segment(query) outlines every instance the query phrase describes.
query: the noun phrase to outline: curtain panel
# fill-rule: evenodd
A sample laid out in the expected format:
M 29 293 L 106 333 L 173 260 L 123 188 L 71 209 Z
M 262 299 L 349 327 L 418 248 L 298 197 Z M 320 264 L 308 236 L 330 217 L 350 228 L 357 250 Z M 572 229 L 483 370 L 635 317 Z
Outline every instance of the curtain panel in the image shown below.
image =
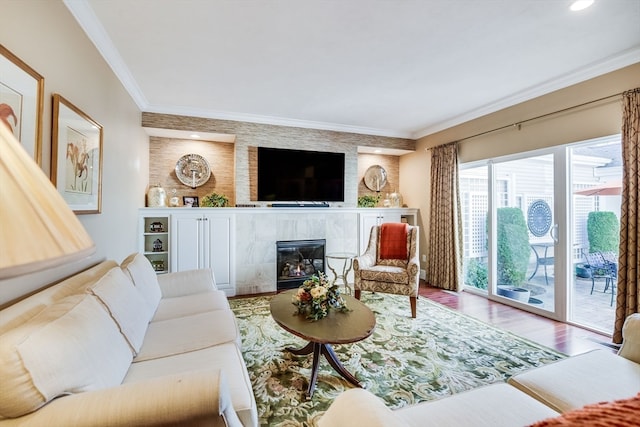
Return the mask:
M 431 148 L 431 185 L 429 243 L 429 259 L 427 265 L 427 280 L 432 286 L 455 291 L 461 290 L 462 262 L 462 226 L 458 171 L 458 143 L 452 143 L 441 146 Z
M 618 267 L 616 311 L 613 338 L 613 343 L 622 343 L 622 328 L 624 321 L 629 315 L 640 311 L 640 303 L 638 282 L 640 271 L 640 229 L 639 225 L 640 179 L 640 87 L 623 93 L 622 155 L 623 167 L 623 182 L 620 225 L 620 239 Z

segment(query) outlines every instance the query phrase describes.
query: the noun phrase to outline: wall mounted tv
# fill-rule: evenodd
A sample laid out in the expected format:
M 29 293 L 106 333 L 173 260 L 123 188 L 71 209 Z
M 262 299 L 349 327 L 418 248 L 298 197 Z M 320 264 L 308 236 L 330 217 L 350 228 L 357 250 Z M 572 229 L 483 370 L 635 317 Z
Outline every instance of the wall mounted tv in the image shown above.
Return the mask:
M 344 202 L 344 188 L 345 154 L 339 153 L 258 147 L 257 166 L 258 171 L 257 182 L 258 201 L 277 202 L 295 202 L 299 201 L 310 202 Z

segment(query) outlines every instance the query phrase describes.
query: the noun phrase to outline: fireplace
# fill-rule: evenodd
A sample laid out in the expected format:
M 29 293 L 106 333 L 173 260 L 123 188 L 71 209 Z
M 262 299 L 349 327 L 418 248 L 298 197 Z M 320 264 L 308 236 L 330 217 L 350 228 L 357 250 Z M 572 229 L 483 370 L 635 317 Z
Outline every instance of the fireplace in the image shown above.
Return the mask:
M 277 276 L 277 290 L 297 288 L 309 277 L 320 272 L 324 272 L 325 248 L 325 239 L 318 239 L 314 240 L 276 241 L 277 255 L 277 268 L 276 272 Z

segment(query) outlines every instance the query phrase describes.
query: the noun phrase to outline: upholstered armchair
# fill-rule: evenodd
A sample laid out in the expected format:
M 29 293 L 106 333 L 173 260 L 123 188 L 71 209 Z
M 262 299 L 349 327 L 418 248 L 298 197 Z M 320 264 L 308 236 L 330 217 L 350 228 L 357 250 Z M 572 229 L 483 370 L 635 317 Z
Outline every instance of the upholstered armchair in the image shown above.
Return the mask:
M 380 226 L 372 226 L 368 246 L 365 252 L 354 260 L 354 282 L 355 298 L 360 299 L 361 291 L 367 291 L 405 295 L 409 296 L 412 317 L 416 318 L 416 311 L 419 282 L 419 273 L 418 226 L 412 226 L 402 223 L 385 223 Z

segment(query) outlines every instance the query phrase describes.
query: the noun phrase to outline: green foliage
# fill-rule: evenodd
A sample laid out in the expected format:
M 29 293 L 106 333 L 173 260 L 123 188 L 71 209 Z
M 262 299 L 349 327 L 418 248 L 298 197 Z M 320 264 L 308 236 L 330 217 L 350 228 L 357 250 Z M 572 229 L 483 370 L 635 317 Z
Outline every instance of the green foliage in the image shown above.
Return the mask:
M 214 192 L 202 198 L 200 202 L 201 207 L 224 207 L 228 205 L 229 199 L 224 195 Z
M 381 195 L 377 194 L 376 196 L 371 195 L 367 195 L 359 196 L 358 199 L 358 207 L 376 207 L 380 199 Z
M 523 212 L 519 208 L 507 207 L 497 209 L 497 262 L 498 284 L 518 286 L 524 282 L 531 250 L 529 244 L 529 240 L 526 223 Z
M 466 285 L 470 285 L 476 288 L 486 290 L 488 287 L 488 271 L 486 263 L 484 263 L 475 258 L 467 260 L 465 282 Z
M 588 213 L 587 228 L 589 244 L 589 252 L 605 252 L 612 251 L 617 253 L 619 245 L 619 221 L 614 212 L 604 211 L 594 211 Z

